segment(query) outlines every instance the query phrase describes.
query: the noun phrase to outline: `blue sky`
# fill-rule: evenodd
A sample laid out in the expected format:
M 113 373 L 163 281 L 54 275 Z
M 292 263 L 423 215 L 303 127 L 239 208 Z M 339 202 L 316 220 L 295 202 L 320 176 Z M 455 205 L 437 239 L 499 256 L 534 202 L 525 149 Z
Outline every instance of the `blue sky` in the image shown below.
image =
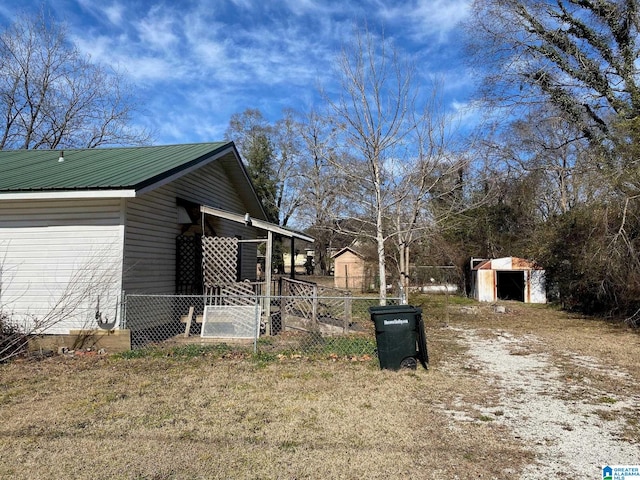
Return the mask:
M 452 111 L 460 110 L 469 101 L 473 82 L 462 60 L 460 23 L 469 12 L 469 0 L 260 0 L 180 0 L 157 2 L 138 0 L 45 0 L 44 5 L 62 22 L 66 23 L 70 37 L 82 51 L 98 62 L 110 65 L 126 75 L 144 104 L 144 113 L 136 121 L 154 130 L 156 144 L 214 141 L 222 139 L 231 115 L 249 108 L 259 108 L 271 122 L 280 118 L 283 108 L 306 109 L 319 104 L 321 87 L 330 93 L 335 90 L 334 64 L 340 49 L 354 35 L 354 29 L 366 25 L 371 32 L 382 33 L 393 42 L 402 54 L 416 64 L 421 77 L 441 79 L 446 106 Z M 4 0 L 0 6 L 0 24 L 10 23 L 18 12 L 40 9 L 43 0 Z

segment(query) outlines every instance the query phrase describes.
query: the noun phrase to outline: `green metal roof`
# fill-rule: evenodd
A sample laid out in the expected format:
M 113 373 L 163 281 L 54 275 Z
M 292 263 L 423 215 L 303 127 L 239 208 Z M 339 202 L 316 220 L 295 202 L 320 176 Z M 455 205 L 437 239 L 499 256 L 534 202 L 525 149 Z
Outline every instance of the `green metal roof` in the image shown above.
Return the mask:
M 101 148 L 74 150 L 64 150 L 64 161 L 58 161 L 62 150 L 0 150 L 0 192 L 17 192 L 128 189 L 140 190 L 207 161 L 226 150 L 233 147 L 233 142 L 214 142 L 206 143 L 136 147 Z

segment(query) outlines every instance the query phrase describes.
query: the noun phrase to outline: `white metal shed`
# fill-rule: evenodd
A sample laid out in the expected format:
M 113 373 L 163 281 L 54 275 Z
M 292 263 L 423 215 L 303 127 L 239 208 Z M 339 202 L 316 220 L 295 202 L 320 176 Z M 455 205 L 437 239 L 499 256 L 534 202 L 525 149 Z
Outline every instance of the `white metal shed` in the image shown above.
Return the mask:
M 478 263 L 477 259 L 472 266 L 472 289 L 474 298 L 479 301 L 492 302 L 499 300 L 514 300 L 529 303 L 546 303 L 545 271 L 532 261 L 515 257 L 506 257 L 502 258 L 482 260 Z

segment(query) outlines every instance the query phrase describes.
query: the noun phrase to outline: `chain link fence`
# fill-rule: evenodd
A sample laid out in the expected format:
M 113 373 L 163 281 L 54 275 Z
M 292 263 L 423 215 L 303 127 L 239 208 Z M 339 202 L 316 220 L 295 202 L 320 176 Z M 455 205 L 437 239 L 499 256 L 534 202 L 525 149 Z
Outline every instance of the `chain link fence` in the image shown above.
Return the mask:
M 374 355 L 376 346 L 375 334 L 368 307 L 380 304 L 377 297 L 280 296 L 242 296 L 227 297 L 216 305 L 205 305 L 205 297 L 201 295 L 151 295 L 129 294 L 125 296 L 123 327 L 129 329 L 131 336 L 131 349 L 138 349 L 155 345 L 195 344 L 199 345 L 218 344 L 236 345 L 240 349 L 250 348 L 259 353 L 350 355 Z M 399 304 L 399 298 L 391 298 L 386 301 L 390 305 Z

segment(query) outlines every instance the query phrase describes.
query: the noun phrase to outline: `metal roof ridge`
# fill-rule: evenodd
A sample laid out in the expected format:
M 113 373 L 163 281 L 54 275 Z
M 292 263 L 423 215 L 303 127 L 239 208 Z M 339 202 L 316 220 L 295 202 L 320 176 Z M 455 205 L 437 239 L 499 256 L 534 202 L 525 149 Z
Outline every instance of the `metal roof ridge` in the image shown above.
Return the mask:
M 198 145 L 217 145 L 221 146 L 233 143 L 233 140 L 223 140 L 219 141 L 197 142 L 150 145 L 134 145 L 128 146 L 124 145 L 103 147 L 102 146 L 77 148 L 71 147 L 64 147 L 44 149 L 6 149 L 0 150 L 0 152 L 57 152 L 64 151 L 68 152 L 113 150 L 132 149 L 163 148 L 161 147 L 176 147 Z

